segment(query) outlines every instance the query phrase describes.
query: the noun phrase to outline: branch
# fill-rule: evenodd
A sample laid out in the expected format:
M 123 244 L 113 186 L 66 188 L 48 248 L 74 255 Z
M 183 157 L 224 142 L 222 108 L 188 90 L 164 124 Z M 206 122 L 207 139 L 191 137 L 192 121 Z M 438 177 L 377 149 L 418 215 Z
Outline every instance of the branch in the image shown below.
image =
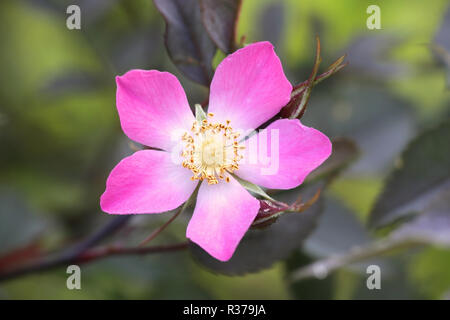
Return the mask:
M 47 269 L 55 267 L 69 263 L 77 259 L 84 252 L 112 234 L 114 233 L 127 223 L 132 216 L 130 214 L 125 216 L 121 216 L 115 217 L 105 225 L 84 240 L 67 249 L 64 249 L 60 254 L 51 254 L 45 258 L 41 258 L 40 261 L 21 267 L 15 270 L 10 270 L 0 274 L 0 281 L 5 280 L 10 277 L 14 277 Z
M 108 246 L 91 249 L 73 258 L 70 258 L 66 256 L 58 256 L 54 258 L 49 258 L 26 265 L 14 270 L 7 271 L 0 274 L 0 282 L 8 280 L 25 275 L 53 269 L 59 267 L 74 264 L 79 265 L 96 261 L 112 256 L 127 255 L 142 255 L 154 253 L 172 252 L 186 249 L 188 246 L 188 242 L 181 243 L 148 247 L 126 247 Z
M 146 247 L 138 246 L 140 247 L 127 247 L 107 246 L 93 249 L 86 252 L 79 257 L 75 262 L 78 264 L 82 264 L 102 259 L 113 256 L 124 255 L 142 255 L 154 253 L 161 253 L 177 251 L 187 249 L 189 243 L 187 241 L 185 242 L 177 243 L 175 244 Z
M 108 236 L 112 234 L 125 225 L 132 215 L 125 215 L 116 217 L 85 240 L 64 251 L 59 254 L 49 255 L 37 261 L 22 265 L 15 269 L 9 268 L 6 270 L 0 270 L 0 282 L 6 280 L 27 274 L 34 273 L 66 265 L 75 264 L 81 264 L 117 255 L 138 255 L 154 253 L 171 252 L 186 249 L 189 242 L 167 245 L 145 247 L 143 246 L 155 238 L 179 215 L 189 206 L 192 200 L 196 198 L 200 183 L 196 188 L 191 196 L 169 220 L 146 238 L 139 246 L 135 247 L 106 246 L 89 249 Z
M 77 244 L 70 249 L 66 250 L 65 254 L 69 257 L 73 258 L 79 255 L 88 249 L 92 247 L 100 242 L 117 231 L 125 225 L 132 216 L 133 215 L 125 215 L 121 216 L 115 217 L 104 226 L 95 232 L 90 236 L 86 239 Z

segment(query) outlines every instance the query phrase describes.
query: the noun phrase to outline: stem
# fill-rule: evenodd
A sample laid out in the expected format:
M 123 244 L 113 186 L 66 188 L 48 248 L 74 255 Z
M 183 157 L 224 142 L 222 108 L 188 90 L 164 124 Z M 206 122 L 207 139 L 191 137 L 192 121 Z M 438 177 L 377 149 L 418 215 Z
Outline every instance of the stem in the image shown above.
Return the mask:
M 79 256 L 83 252 L 92 247 L 117 231 L 125 225 L 132 216 L 133 215 L 127 215 L 115 217 L 100 229 L 96 231 L 90 236 L 86 239 L 75 245 L 71 248 L 65 250 L 61 256 L 65 256 L 69 259 Z
M 155 238 L 164 230 L 188 207 L 197 196 L 198 190 L 200 186 L 200 183 L 199 183 L 190 197 L 169 220 L 160 227 L 153 232 L 145 239 L 141 242 L 139 246 L 143 246 L 151 241 Z
M 316 37 L 316 52 L 314 64 L 312 72 L 308 80 L 304 90 L 300 104 L 298 105 L 293 113 L 289 118 L 292 119 L 301 118 L 306 110 L 307 105 L 311 94 L 312 89 L 314 85 L 319 66 L 322 60 L 321 57 L 321 47 L 319 37 Z
M 88 263 L 113 256 L 122 255 L 141 255 L 155 253 L 160 253 L 177 251 L 186 249 L 188 246 L 188 242 L 174 244 L 148 247 L 135 247 L 127 248 L 111 246 L 101 247 L 85 251 L 81 254 L 75 257 L 70 257 L 62 255 L 61 256 L 45 258 L 39 261 L 26 265 L 14 270 L 11 270 L 0 273 L 0 282 L 13 279 L 25 275 L 35 273 L 73 264 L 83 264 Z
M 189 243 L 187 241 L 185 242 L 167 245 L 163 245 L 147 247 L 125 247 L 107 246 L 93 249 L 85 252 L 74 262 L 78 264 L 82 264 L 102 259 L 113 256 L 124 255 L 142 255 L 154 253 L 159 253 L 177 251 L 187 249 Z
M 85 240 L 57 255 L 50 255 L 28 264 L 19 266 L 16 270 L 9 269 L 5 271 L 0 270 L 0 282 L 23 275 L 42 271 L 65 265 L 86 263 L 114 255 L 140 255 L 144 254 L 176 251 L 186 249 L 189 242 L 180 243 L 176 244 L 147 247 L 142 246 L 153 240 L 157 236 L 180 214 L 187 208 L 196 197 L 200 184 L 199 183 L 191 196 L 171 218 L 163 225 L 151 234 L 137 247 L 128 247 L 108 246 L 91 249 L 90 248 L 123 226 L 133 215 L 128 215 L 116 217 L 103 227 Z
M 34 263 L 24 266 L 20 266 L 15 270 L 11 270 L 0 273 L 0 281 L 26 274 L 40 271 L 69 263 L 75 260 L 83 253 L 124 226 L 132 216 L 128 215 L 126 216 L 121 216 L 115 217 L 105 225 L 84 240 L 67 249 L 64 249 L 60 254 L 47 256 Z
M 332 75 L 336 73 L 349 64 L 347 63 L 340 65 L 323 73 L 316 77 L 314 81 L 314 86 L 326 79 L 330 77 Z M 305 80 L 299 84 L 294 87 L 292 92 L 291 95 L 292 98 L 301 94 L 305 91 L 308 86 L 309 82 L 309 80 Z

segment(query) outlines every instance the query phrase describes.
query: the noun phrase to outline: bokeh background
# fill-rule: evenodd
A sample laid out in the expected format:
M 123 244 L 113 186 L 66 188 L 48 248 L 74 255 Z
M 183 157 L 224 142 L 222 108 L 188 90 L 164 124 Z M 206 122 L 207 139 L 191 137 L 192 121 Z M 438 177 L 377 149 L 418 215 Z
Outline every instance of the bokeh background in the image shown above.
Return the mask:
M 327 190 L 327 205 L 316 232 L 286 261 L 278 262 L 266 270 L 241 276 L 231 277 L 211 272 L 200 266 L 185 252 L 113 258 L 82 266 L 82 290 L 67 290 L 65 267 L 0 283 L 0 299 L 165 299 L 196 298 L 263 299 L 318 298 L 329 299 L 442 298 L 450 293 L 450 251 L 431 247 L 404 252 L 384 260 L 389 266 L 389 276 L 383 277 L 382 290 L 368 291 L 365 285 L 367 275 L 356 268 L 344 268 L 323 280 L 312 279 L 291 286 L 284 280 L 290 267 L 308 262 L 368 240 L 375 235 L 366 228 L 367 216 L 400 152 L 419 131 L 432 126 L 450 115 L 449 70 L 444 61 L 432 49 L 436 44 L 450 51 L 450 3 L 446 0 L 388 0 L 375 1 L 353 0 L 244 0 L 237 35 L 246 35 L 247 43 L 266 39 L 274 44 L 289 79 L 295 84 L 308 79 L 314 58 L 315 35 L 320 35 L 324 68 L 346 52 L 349 65 L 337 74 L 315 87 L 303 123 L 317 128 L 332 137 L 343 136 L 354 138 L 362 154 Z M 56 249 L 86 236 L 111 218 L 99 209 L 99 199 L 110 171 L 120 159 L 132 153 L 128 140 L 121 130 L 115 106 L 115 76 L 134 68 L 166 70 L 176 75 L 182 83 L 192 105 L 205 99 L 207 91 L 180 74 L 168 57 L 164 44 L 164 21 L 151 0 L 103 0 L 87 1 L 45 0 L 2 0 L 0 7 L 0 256 L 19 248 L 29 247 L 44 251 Z M 169 216 L 137 216 L 118 237 L 130 242 L 142 239 Z M 181 216 L 154 243 L 182 241 L 189 216 Z M 82 30 L 67 30 L 65 10 L 69 4 L 80 4 L 82 16 Z M 372 3 L 381 7 L 382 30 L 368 30 L 366 9 Z

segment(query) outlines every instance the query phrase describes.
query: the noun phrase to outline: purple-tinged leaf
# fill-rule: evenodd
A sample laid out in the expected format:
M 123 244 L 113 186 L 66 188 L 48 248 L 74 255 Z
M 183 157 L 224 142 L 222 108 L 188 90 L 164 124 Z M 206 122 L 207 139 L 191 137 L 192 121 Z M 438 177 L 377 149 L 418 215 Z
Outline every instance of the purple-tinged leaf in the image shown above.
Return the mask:
M 450 151 L 449 147 L 450 135 L 450 121 L 446 120 L 442 124 L 435 128 L 428 130 L 417 137 L 407 148 L 402 154 L 397 167 L 389 176 L 387 182 L 372 211 L 369 219 L 371 226 L 377 227 L 385 225 L 410 213 L 422 211 L 431 201 L 440 195 L 443 189 L 450 184 Z
M 167 50 L 172 61 L 179 69 L 184 74 L 192 80 L 208 87 L 212 77 L 212 61 L 216 51 L 216 47 L 214 43 L 210 38 L 203 25 L 201 19 L 200 7 L 197 0 L 154 0 L 154 4 L 163 16 L 166 22 L 165 43 Z
M 427 244 L 432 244 L 449 247 L 450 245 L 450 185 L 447 185 L 445 189 L 440 193 L 438 197 L 427 206 L 422 213 L 421 213 L 412 220 L 404 224 L 392 233 L 391 237 L 396 240 L 400 239 Z
M 198 263 L 215 272 L 231 275 L 238 275 L 253 272 L 267 268 L 277 261 L 285 258 L 294 250 L 302 246 L 302 242 L 310 235 L 316 226 L 317 221 L 321 214 L 322 210 L 322 203 L 321 198 L 307 210 L 299 214 L 293 213 L 288 214 L 279 219 L 277 222 L 266 228 L 259 230 L 250 229 L 246 234 L 238 246 L 232 258 L 226 262 L 222 262 L 215 259 L 194 243 L 190 243 L 190 252 Z M 309 199 L 323 185 L 315 184 L 300 192 L 304 197 Z M 282 200 L 290 202 L 298 198 L 298 190 L 290 190 L 282 193 Z
M 203 22 L 205 27 L 212 39 L 221 50 L 226 53 L 232 53 L 236 48 L 235 41 L 237 24 L 239 16 L 242 0 L 200 0 L 201 9 Z

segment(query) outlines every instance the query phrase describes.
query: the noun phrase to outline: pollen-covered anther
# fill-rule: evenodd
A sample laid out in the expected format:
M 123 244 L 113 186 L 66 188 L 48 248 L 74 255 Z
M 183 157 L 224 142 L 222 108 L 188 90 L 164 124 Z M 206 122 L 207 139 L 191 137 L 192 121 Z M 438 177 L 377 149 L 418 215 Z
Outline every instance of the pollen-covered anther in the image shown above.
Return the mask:
M 182 137 L 184 148 L 181 154 L 184 159 L 182 165 L 193 172 L 192 180 L 205 180 L 210 184 L 217 184 L 221 180 L 230 181 L 229 173 L 239 169 L 239 161 L 243 159 L 241 152 L 245 147 L 239 143 L 238 138 L 240 134 L 232 130 L 229 119 L 224 123 L 213 123 L 210 118 L 215 115 L 211 113 L 207 113 L 208 118 L 199 122 L 195 121 L 192 126 L 190 132 L 185 133 Z

